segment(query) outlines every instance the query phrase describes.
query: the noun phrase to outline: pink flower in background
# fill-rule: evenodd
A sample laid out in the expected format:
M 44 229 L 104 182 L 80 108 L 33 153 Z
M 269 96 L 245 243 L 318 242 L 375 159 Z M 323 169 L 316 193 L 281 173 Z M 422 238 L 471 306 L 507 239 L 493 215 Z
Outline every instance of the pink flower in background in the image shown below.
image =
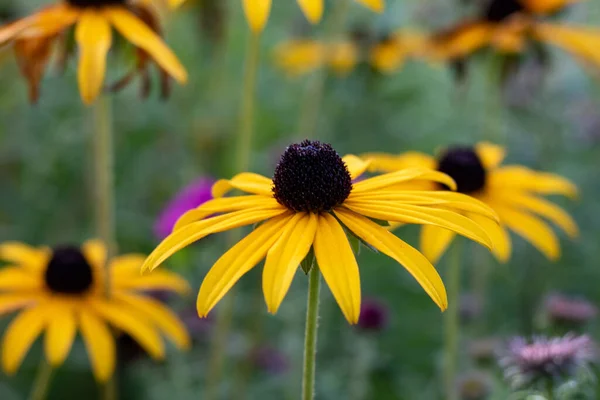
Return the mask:
M 203 177 L 196 180 L 181 190 L 175 196 L 166 206 L 158 217 L 154 226 L 155 236 L 162 240 L 170 234 L 176 222 L 182 214 L 201 205 L 207 201 L 212 199 L 211 188 L 215 181 L 211 178 Z

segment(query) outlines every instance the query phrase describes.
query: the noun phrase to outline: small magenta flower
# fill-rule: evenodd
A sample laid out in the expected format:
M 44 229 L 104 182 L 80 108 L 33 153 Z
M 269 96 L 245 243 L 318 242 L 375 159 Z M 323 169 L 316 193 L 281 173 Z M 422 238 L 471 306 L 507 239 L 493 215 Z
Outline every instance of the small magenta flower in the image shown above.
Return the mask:
M 389 311 L 387 306 L 382 302 L 378 300 L 370 298 L 371 299 L 365 299 L 361 305 L 361 309 L 358 326 L 361 330 L 368 332 L 377 332 L 382 330 L 387 326 L 389 319 Z
M 203 177 L 196 180 L 181 190 L 166 206 L 158 217 L 154 226 L 154 230 L 156 237 L 162 240 L 171 233 L 176 222 L 184 213 L 195 208 L 212 199 L 211 188 L 215 181 L 207 177 Z
M 546 298 L 544 305 L 545 311 L 551 322 L 557 325 L 566 325 L 574 327 L 583 325 L 595 318 L 598 313 L 598 308 L 586 300 L 581 298 L 570 297 L 557 293 L 553 293 Z

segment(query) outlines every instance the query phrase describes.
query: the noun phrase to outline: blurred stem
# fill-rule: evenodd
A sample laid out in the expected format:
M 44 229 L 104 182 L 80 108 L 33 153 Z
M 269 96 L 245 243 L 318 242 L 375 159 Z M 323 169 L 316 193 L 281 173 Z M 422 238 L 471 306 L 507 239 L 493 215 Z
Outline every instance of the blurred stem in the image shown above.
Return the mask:
M 324 92 L 325 82 L 328 74 L 325 64 L 315 72 L 307 84 L 302 102 L 298 126 L 295 136 L 295 140 L 301 140 L 307 137 L 314 137 L 316 131 L 319 113 L 322 107 L 322 100 Z M 327 24 L 325 39 L 328 43 L 334 41 L 342 32 L 349 8 L 349 0 L 337 0 L 331 16 L 331 22 Z
M 502 70 L 503 56 L 491 50 L 487 59 L 486 72 L 486 84 L 487 90 L 485 103 L 484 136 L 487 141 L 501 145 L 506 145 L 506 137 L 504 133 L 503 122 L 502 75 Z
M 106 296 L 110 296 L 111 279 L 108 269 L 108 263 L 116 254 L 115 219 L 114 161 L 113 126 L 111 104 L 109 96 L 101 96 L 93 107 L 93 125 L 94 133 L 93 138 L 94 182 L 95 186 L 94 197 L 94 213 L 96 236 L 106 245 L 105 274 L 105 286 Z M 117 398 L 115 385 L 111 378 L 105 384 L 103 397 L 107 400 L 113 400 Z
M 31 393 L 28 400 L 42 400 L 46 398 L 48 394 L 52 375 L 53 369 L 43 356 L 42 357 L 39 366 L 38 372 L 35 379 Z
M 252 145 L 254 122 L 255 99 L 260 51 L 260 35 L 250 32 L 248 38 L 247 53 L 245 58 L 244 79 L 241 98 L 240 123 L 235 142 L 236 146 L 235 153 L 234 174 L 245 171 L 249 168 Z M 235 299 L 234 292 L 230 291 L 228 296 L 223 299 L 221 309 L 218 314 L 215 328 L 213 333 L 207 380 L 206 399 L 210 400 L 218 398 L 219 385 L 221 380 L 227 341 L 233 317 Z M 241 234 L 237 231 L 230 231 L 228 241 L 232 245 L 239 241 Z
M 318 267 L 315 263 L 309 273 L 309 279 L 306 320 L 305 335 L 303 372 L 302 391 L 302 400 L 312 400 L 314 397 L 316 360 L 316 349 L 318 321 L 319 298 L 320 288 L 320 275 Z
M 462 244 L 460 240 L 455 240 L 448 264 L 447 282 L 448 298 L 448 308 L 445 317 L 444 356 L 444 367 L 443 371 L 445 395 L 444 399 L 451 400 L 457 400 L 458 398 L 455 384 L 458 360 L 458 344 L 460 331 L 459 318 L 460 287 L 461 269 L 462 260 L 461 257 L 461 248 Z

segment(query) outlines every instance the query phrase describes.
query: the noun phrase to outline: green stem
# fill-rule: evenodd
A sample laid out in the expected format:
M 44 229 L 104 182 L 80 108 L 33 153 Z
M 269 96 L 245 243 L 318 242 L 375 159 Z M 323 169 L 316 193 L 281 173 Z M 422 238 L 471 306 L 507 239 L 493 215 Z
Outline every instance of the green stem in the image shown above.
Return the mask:
M 321 66 L 313 75 L 307 85 L 301 106 L 300 116 L 297 131 L 295 135 L 296 140 L 300 140 L 309 137 L 315 136 L 320 109 L 321 110 L 325 84 L 328 74 L 325 66 Z M 348 11 L 349 7 L 349 0 L 337 0 L 336 7 L 333 11 L 331 23 L 327 25 L 327 30 L 325 40 L 332 43 L 342 32 Z
M 316 349 L 318 321 L 319 300 L 320 286 L 320 273 L 317 265 L 315 263 L 309 273 L 309 281 L 307 305 L 304 351 L 303 376 L 302 387 L 302 400 L 312 400 L 314 397 L 316 360 Z
M 43 358 L 41 359 L 37 375 L 33 384 L 33 388 L 29 397 L 29 400 L 43 400 L 47 397 L 50 385 L 53 369 L 47 361 Z
M 458 360 L 458 345 L 460 332 L 459 317 L 460 286 L 461 270 L 461 244 L 460 240 L 455 240 L 448 266 L 447 277 L 448 300 L 449 304 L 445 317 L 444 356 L 444 378 L 445 398 L 448 400 L 457 400 L 456 381 L 456 376 Z
M 240 112 L 240 123 L 236 139 L 234 173 L 244 172 L 249 167 L 252 150 L 256 89 L 259 62 L 260 58 L 260 35 L 250 32 L 248 40 L 247 54 L 245 60 L 244 79 L 242 91 L 242 100 Z M 235 298 L 233 291 L 223 299 L 222 308 L 218 315 L 212 341 L 211 352 L 209 358 L 209 369 L 207 380 L 206 399 L 210 400 L 218 398 L 219 386 L 222 375 L 227 340 L 233 318 Z M 237 231 L 230 231 L 228 242 L 232 245 L 239 241 L 241 234 Z
M 110 275 L 108 269 L 108 261 L 116 255 L 117 247 L 115 233 L 115 205 L 113 127 L 111 104 L 108 96 L 102 96 L 93 107 L 93 149 L 94 171 L 94 218 L 97 237 L 106 245 L 106 258 L 105 289 L 107 298 L 111 295 Z M 103 395 L 104 400 L 115 400 L 117 397 L 114 383 L 111 378 L 105 384 Z

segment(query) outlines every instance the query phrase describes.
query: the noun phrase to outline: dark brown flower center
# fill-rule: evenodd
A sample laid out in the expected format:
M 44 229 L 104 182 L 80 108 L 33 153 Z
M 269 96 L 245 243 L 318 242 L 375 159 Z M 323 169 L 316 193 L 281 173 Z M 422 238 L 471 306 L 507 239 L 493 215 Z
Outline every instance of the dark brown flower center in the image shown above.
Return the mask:
M 52 292 L 64 294 L 75 295 L 82 294 L 88 290 L 93 284 L 93 274 L 92 269 L 85 257 L 78 248 L 69 246 L 62 246 L 54 249 L 52 257 L 46 268 L 45 277 L 45 281 L 46 285 Z
M 306 140 L 298 144 L 294 144 L 288 147 L 282 156 L 275 170 L 273 181 L 274 185 L 273 190 L 274 196 L 279 203 L 296 212 L 317 212 L 328 211 L 342 203 L 350 194 L 352 187 L 351 177 L 346 165 L 331 145 L 315 141 Z
M 498 22 L 502 21 L 512 15 L 519 12 L 524 11 L 524 7 L 519 0 L 491 0 L 487 7 L 485 11 L 484 18 L 485 20 L 493 22 Z
M 453 178 L 457 185 L 457 191 L 463 193 L 470 194 L 479 191 L 484 187 L 486 180 L 486 172 L 479 157 L 472 147 L 451 147 L 441 156 L 438 162 L 438 171 L 442 172 Z
M 88 7 L 99 7 L 113 5 L 125 5 L 128 0 L 66 0 L 70 5 L 83 8 Z

